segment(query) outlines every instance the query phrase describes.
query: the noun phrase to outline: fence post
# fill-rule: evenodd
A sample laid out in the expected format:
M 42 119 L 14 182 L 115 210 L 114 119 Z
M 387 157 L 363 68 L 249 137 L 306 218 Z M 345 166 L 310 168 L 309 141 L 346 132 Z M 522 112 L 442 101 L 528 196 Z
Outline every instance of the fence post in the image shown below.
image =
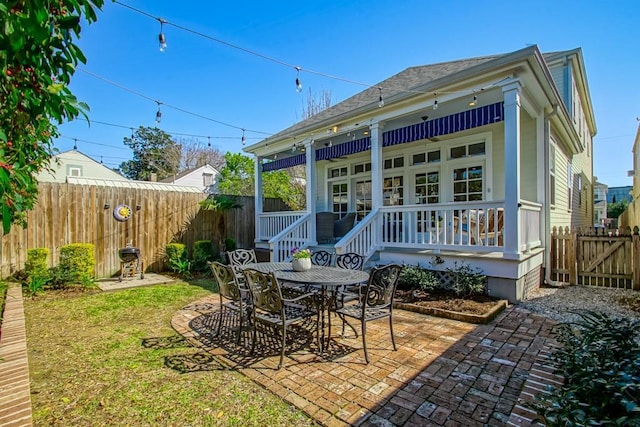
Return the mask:
M 634 290 L 640 290 L 640 234 L 638 234 L 638 227 L 634 227 L 634 233 L 632 236 L 632 282 L 633 282 L 632 286 Z
M 576 229 L 570 231 L 567 227 L 567 232 L 570 232 L 570 236 L 568 248 L 569 272 L 569 285 L 577 285 L 577 275 L 578 249 L 578 241 L 577 237 L 578 233 Z

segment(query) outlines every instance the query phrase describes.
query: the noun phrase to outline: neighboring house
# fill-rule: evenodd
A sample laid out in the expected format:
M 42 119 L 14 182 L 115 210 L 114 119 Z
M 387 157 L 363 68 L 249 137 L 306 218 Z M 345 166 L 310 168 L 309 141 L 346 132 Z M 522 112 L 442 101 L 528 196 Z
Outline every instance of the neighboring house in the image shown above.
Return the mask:
M 444 270 L 463 260 L 485 271 L 490 295 L 515 301 L 523 299 L 528 291 L 541 283 L 545 265 L 549 271 L 550 234 L 552 226 L 593 226 L 593 138 L 596 128 L 581 49 L 542 54 L 536 45 L 510 53 L 409 68 L 351 97 L 244 150 L 256 156 L 256 247 L 269 247 L 273 261 L 288 260 L 293 247 L 316 246 L 316 212 L 331 211 L 342 217 L 348 212 L 357 212 L 358 221 L 348 233 L 332 245 L 336 253 L 357 252 L 366 256 L 370 263 L 406 263 Z M 306 163 L 306 212 L 262 212 L 262 171 L 270 171 Z M 441 259 L 445 262 L 434 266 L 429 263 Z
M 608 187 L 607 198 L 607 202 L 610 203 L 621 202 L 622 200 L 626 200 L 630 202 L 633 200 L 633 186 L 619 186 L 617 187 Z
M 213 193 L 217 192 L 217 180 L 219 173 L 219 171 L 209 164 L 205 164 L 205 165 L 192 169 L 184 171 L 171 177 L 161 180 L 161 182 L 189 186 L 200 187 L 204 192 Z
M 608 186 L 596 181 L 594 185 L 594 226 L 602 227 L 607 225 L 607 192 Z
M 53 156 L 50 166 L 51 171 L 43 170 L 37 175 L 37 181 L 42 182 L 66 182 L 67 177 L 75 177 L 94 178 L 112 180 L 125 181 L 128 179 L 124 177 L 86 155 L 76 150 L 70 150 Z
M 632 150 L 633 156 L 633 170 L 628 174 L 633 176 L 633 186 L 631 192 L 632 200 L 627 208 L 618 219 L 620 227 L 631 227 L 640 226 L 640 123 L 639 123 Z M 640 116 L 637 120 L 640 121 Z

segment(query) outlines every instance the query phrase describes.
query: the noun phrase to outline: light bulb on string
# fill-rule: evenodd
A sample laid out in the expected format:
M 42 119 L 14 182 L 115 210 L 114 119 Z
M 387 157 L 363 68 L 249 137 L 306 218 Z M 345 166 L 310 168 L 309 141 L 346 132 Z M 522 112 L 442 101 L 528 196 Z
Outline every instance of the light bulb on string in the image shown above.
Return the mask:
M 73 150 L 76 151 L 78 150 L 77 144 L 77 140 L 78 139 L 74 138 L 74 145 Z
M 474 95 L 472 100 L 473 101 L 469 102 L 469 106 L 476 106 L 477 104 L 477 97 L 478 96 Z
M 100 163 L 101 164 L 103 164 L 103 156 L 100 156 L 100 160 L 101 158 Z
M 163 24 L 167 21 L 161 18 L 158 18 L 158 19 L 160 23 L 160 32 L 158 36 L 159 46 L 160 52 L 164 52 L 167 47 L 165 34 L 164 36 L 163 31 Z
M 299 74 L 301 70 L 301 67 L 296 66 L 295 68 L 297 72 L 297 76 L 295 82 L 296 86 L 296 90 L 299 94 L 302 90 L 302 85 L 301 81 L 299 77 Z
M 208 140 L 208 147 L 211 147 L 210 136 L 207 136 Z
M 434 93 L 434 97 L 435 97 L 433 106 L 433 110 L 437 110 L 438 108 L 438 106 L 437 93 Z
M 246 144 L 245 129 L 242 129 L 242 135 L 241 142 L 243 146 Z
M 380 108 L 384 106 L 384 102 L 382 94 L 382 87 L 378 87 L 379 91 L 379 95 L 378 106 Z
M 156 124 L 159 124 L 161 121 L 162 117 L 162 113 L 160 107 L 161 103 L 160 101 L 156 101 L 156 102 L 158 105 L 158 109 L 156 114 L 156 118 L 155 120 Z

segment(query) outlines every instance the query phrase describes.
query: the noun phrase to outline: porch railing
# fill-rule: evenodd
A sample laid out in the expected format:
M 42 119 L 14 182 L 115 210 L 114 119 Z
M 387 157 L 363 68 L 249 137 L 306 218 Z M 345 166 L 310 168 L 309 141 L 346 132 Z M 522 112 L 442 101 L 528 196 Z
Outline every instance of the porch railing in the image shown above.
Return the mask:
M 272 262 L 279 262 L 287 261 L 291 259 L 291 250 L 294 248 L 303 248 L 308 246 L 311 241 L 311 214 L 307 213 L 303 213 L 303 215 L 270 239 L 269 244 L 271 252 Z
M 542 244 L 540 228 L 540 221 L 542 210 L 542 205 L 540 204 L 526 201 L 521 201 L 520 206 L 520 213 L 521 217 L 520 226 L 520 237 L 521 239 L 520 250 L 524 252 L 528 251 L 533 248 L 541 246 Z
M 303 211 L 282 211 L 280 212 L 272 212 L 260 213 L 258 221 L 258 229 L 256 235 L 256 240 L 263 241 L 267 241 L 269 240 L 284 230 L 307 213 Z
M 365 256 L 365 261 L 369 259 L 376 251 L 379 245 L 379 233 L 376 231 L 380 230 L 378 215 L 378 210 L 374 210 L 367 215 L 357 225 L 357 226 L 344 236 L 335 246 L 336 253 L 339 254 L 354 252 Z

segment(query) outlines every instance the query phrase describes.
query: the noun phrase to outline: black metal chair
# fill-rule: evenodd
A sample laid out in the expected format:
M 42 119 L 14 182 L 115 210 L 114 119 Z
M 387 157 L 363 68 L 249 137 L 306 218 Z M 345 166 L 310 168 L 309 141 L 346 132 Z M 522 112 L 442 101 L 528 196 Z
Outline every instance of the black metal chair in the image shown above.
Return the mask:
M 232 311 L 239 317 L 239 327 L 236 342 L 239 344 L 243 328 L 243 321 L 245 316 L 249 322 L 249 310 L 251 306 L 250 300 L 248 294 L 243 295 L 243 291 L 238 284 L 234 270 L 231 266 L 224 265 L 218 262 L 207 262 L 218 283 L 220 302 L 220 320 L 218 324 L 217 333 L 220 337 L 220 333 L 225 309 Z
M 243 266 L 247 264 L 253 263 L 257 263 L 257 259 L 255 251 L 252 249 L 237 249 L 227 253 L 229 263 L 232 267 L 236 275 L 236 278 L 239 284 L 244 285 L 245 283 L 244 277 L 242 273 Z
M 312 304 L 305 305 L 303 301 L 315 298 L 315 294 L 311 293 L 304 294 L 291 299 L 283 298 L 280 285 L 273 273 L 265 273 L 251 269 L 244 269 L 243 273 L 248 287 L 252 295 L 253 331 L 253 340 L 251 352 L 254 353 L 257 336 L 257 322 L 279 328 L 282 332 L 281 336 L 282 340 L 280 358 L 278 369 L 282 366 L 285 352 L 287 335 L 287 327 L 295 323 L 301 322 L 313 316 L 317 319 L 318 313 L 309 308 Z
M 347 303 L 359 300 L 362 291 L 364 284 L 358 284 L 345 287 L 339 290 L 336 299 L 336 310 L 342 307 Z M 336 261 L 336 267 L 345 269 L 356 270 L 362 270 L 364 266 L 364 256 L 355 253 L 337 254 Z M 345 323 L 347 323 L 344 316 L 340 316 L 342 321 L 342 335 L 344 336 Z M 357 336 L 357 332 L 353 326 L 349 324 L 351 328 Z
M 330 266 L 332 263 L 332 255 L 330 252 L 323 250 L 314 251 L 311 256 L 311 260 L 312 264 L 320 266 Z
M 356 253 L 347 253 L 345 254 L 341 254 L 336 256 L 336 267 L 345 269 L 358 270 L 362 270 L 364 266 L 364 256 L 360 255 Z
M 366 342 L 366 323 L 370 321 L 387 317 L 389 318 L 389 325 L 393 349 L 397 351 L 393 331 L 393 299 L 396 286 L 403 266 L 392 264 L 378 268 L 373 268 L 370 277 L 360 301 L 356 304 L 349 305 L 345 305 L 336 311 L 339 315 L 359 320 L 362 326 L 362 337 L 364 354 L 366 363 L 369 363 Z

